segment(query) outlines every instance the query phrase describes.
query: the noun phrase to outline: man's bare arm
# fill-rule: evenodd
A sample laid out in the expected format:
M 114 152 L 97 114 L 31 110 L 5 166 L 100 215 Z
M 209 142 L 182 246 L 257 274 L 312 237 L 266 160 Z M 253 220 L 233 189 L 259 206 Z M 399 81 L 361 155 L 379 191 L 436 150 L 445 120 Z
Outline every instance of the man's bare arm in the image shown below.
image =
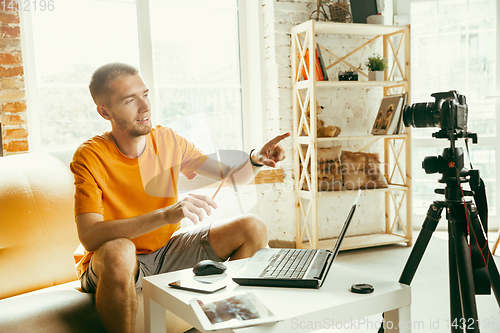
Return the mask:
M 262 166 L 276 167 L 277 163 L 285 159 L 285 151 L 280 142 L 290 136 L 291 132 L 287 132 L 277 136 L 265 144 L 261 149 L 253 150 L 250 158 L 242 161 L 237 165 L 234 166 L 233 178 L 237 185 L 246 185 L 252 181 L 260 168 L 253 165 L 259 164 Z M 195 173 L 204 177 L 219 181 L 223 179 L 229 171 L 232 166 L 222 162 L 220 162 L 215 159 L 210 158 L 198 168 Z
M 220 162 L 213 158 L 209 158 L 194 172 L 201 176 L 217 181 L 219 181 L 225 178 L 229 171 L 233 166 L 227 164 L 223 162 Z M 234 166 L 232 173 L 232 179 L 227 181 L 227 184 L 231 184 L 233 178 L 237 185 L 245 185 L 249 183 L 253 180 L 255 176 L 258 172 L 260 168 L 252 166 L 248 159 L 246 159 Z
M 104 221 L 103 215 L 96 213 L 84 213 L 76 216 L 76 220 L 79 239 L 84 248 L 88 251 L 95 251 L 102 245 L 108 241 L 118 238 L 125 238 L 132 239 L 138 237 L 165 225 L 178 223 L 182 218 L 187 217 L 196 224 L 204 219 L 204 213 L 211 215 L 211 208 L 217 208 L 217 204 L 209 197 L 204 195 L 199 195 L 191 194 L 174 205 L 132 218 Z

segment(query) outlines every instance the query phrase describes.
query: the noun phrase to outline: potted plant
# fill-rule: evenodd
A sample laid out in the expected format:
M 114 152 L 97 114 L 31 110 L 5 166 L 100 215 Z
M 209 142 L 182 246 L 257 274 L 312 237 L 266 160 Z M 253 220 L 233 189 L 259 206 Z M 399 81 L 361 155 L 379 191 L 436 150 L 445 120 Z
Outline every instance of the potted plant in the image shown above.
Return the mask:
M 374 55 L 368 58 L 368 62 L 366 64 L 369 70 L 369 74 L 368 77 L 370 81 L 384 81 L 384 71 L 387 67 L 387 59 L 381 56 L 377 55 L 374 54 Z

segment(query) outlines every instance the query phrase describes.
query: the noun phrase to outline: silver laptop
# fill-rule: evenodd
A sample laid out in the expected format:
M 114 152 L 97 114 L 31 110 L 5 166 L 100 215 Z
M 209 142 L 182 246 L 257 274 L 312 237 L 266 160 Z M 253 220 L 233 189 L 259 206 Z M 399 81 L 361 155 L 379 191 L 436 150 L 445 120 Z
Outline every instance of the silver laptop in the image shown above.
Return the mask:
M 275 249 L 263 248 L 258 251 L 240 268 L 236 274 L 232 277 L 233 281 L 241 285 L 256 286 L 290 287 L 307 288 L 320 288 L 324 282 L 335 258 L 339 252 L 340 246 L 346 234 L 347 229 L 351 221 L 362 190 L 359 190 L 335 245 L 332 250 L 318 249 Z

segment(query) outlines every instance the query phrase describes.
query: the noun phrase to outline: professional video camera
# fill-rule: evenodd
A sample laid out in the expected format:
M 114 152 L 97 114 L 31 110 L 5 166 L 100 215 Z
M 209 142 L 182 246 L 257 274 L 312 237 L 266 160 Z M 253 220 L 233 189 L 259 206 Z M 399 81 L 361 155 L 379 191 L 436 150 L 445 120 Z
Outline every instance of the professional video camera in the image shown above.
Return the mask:
M 429 127 L 439 127 L 445 130 L 460 130 L 467 131 L 468 109 L 465 96 L 457 93 L 457 91 L 453 91 L 434 93 L 430 95 L 435 98 L 435 102 L 421 103 L 416 103 L 410 106 L 406 105 L 403 110 L 403 119 L 405 126 L 409 126 L 418 128 Z

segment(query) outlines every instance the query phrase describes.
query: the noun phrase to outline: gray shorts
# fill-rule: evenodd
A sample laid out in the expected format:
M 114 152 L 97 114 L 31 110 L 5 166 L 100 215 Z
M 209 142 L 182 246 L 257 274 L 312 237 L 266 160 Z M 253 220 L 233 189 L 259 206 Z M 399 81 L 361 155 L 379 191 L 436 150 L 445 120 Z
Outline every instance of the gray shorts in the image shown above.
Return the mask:
M 146 276 L 160 274 L 192 267 L 197 263 L 202 260 L 208 259 L 218 261 L 224 261 L 216 255 L 209 242 L 209 234 L 210 224 L 203 224 L 174 234 L 165 246 L 152 253 L 146 254 L 138 254 L 137 257 L 139 268 L 136 278 L 136 289 L 139 293 L 142 289 L 142 278 Z M 96 291 L 99 279 L 92 269 L 92 257 L 88 267 L 84 273 L 80 278 L 82 289 L 86 292 L 95 293 Z

